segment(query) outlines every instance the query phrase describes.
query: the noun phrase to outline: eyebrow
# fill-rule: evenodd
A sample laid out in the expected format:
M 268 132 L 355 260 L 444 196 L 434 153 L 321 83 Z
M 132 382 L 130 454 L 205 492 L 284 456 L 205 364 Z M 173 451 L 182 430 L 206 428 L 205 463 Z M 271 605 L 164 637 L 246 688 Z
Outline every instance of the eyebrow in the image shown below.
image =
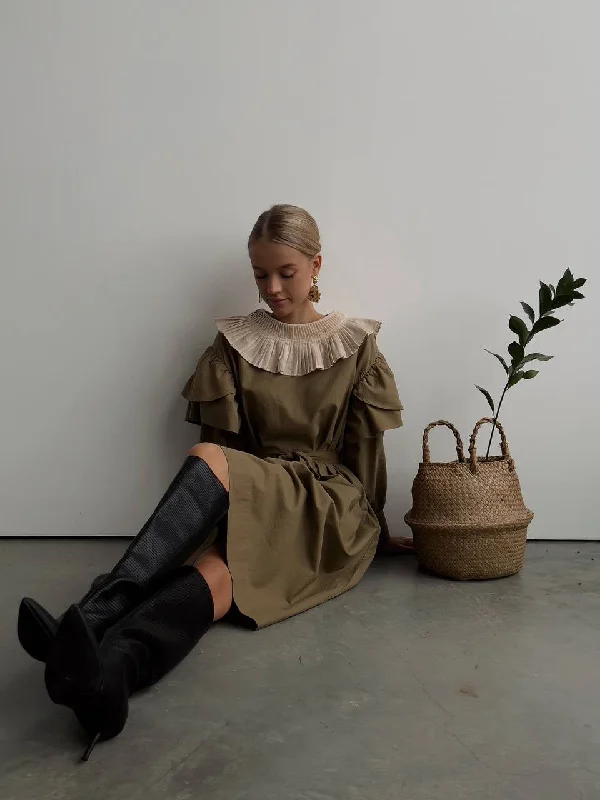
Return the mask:
M 277 267 L 278 270 L 292 268 L 296 266 L 296 265 L 292 263 L 288 263 L 281 266 Z M 252 265 L 253 270 L 263 270 L 264 268 L 257 265 Z

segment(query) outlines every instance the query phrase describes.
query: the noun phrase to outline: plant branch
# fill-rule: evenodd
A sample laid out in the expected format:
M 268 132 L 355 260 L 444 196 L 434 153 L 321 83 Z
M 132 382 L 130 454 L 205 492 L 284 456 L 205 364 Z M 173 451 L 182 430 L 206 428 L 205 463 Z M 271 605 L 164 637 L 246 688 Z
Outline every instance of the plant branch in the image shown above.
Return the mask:
M 504 388 L 500 399 L 494 415 L 493 420 L 492 428 L 489 439 L 485 458 L 488 460 L 493 439 L 494 432 L 495 432 L 500 411 L 505 395 L 508 390 L 510 382 L 510 378 L 512 377 L 512 372 L 511 372 Z
M 585 278 L 575 278 L 568 268 L 555 286 L 540 282 L 538 319 L 532 306 L 524 302 L 520 303 L 531 325 L 530 329 L 524 320 L 514 315 L 510 316 L 509 329 L 517 338 L 508 345 L 508 353 L 511 359 L 509 364 L 501 354 L 488 351 L 502 366 L 507 376 L 507 380 L 496 408 L 493 399 L 488 390 L 478 385 L 475 386 L 485 397 L 493 413 L 492 427 L 484 460 L 489 460 L 494 433 L 498 425 L 499 414 L 507 391 L 522 380 L 530 380 L 538 375 L 538 370 L 525 368 L 529 363 L 536 361 L 543 362 L 548 361 L 553 357 L 536 352 L 526 354 L 526 350 L 534 336 L 559 324 L 561 320 L 552 315 L 555 311 L 568 305 L 571 306 L 577 300 L 584 299 L 584 295 L 578 291 L 586 282 Z

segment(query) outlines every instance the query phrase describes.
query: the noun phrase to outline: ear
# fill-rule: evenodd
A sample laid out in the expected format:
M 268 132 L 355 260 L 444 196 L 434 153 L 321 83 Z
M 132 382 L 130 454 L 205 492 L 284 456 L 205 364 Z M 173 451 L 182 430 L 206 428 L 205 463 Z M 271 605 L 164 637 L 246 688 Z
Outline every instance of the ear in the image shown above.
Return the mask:
M 319 254 L 313 258 L 313 267 L 312 272 L 313 276 L 318 277 L 322 264 L 322 258 L 321 254 Z

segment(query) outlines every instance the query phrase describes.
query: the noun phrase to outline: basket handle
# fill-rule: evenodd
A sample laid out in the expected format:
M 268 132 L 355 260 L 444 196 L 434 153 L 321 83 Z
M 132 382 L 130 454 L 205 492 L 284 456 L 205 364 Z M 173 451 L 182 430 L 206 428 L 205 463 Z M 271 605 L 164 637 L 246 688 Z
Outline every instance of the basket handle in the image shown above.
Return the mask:
M 485 424 L 493 424 L 494 420 L 490 418 L 482 418 L 476 424 L 471 435 L 469 445 L 469 452 L 471 471 L 476 472 L 478 463 L 477 458 L 476 441 L 480 428 Z M 505 432 L 501 423 L 497 419 L 496 426 L 500 436 L 500 442 L 502 457 L 507 460 L 508 464 L 511 469 L 514 467 L 514 462 L 511 456 Z
M 423 463 L 430 463 L 429 433 L 434 428 L 438 426 L 447 426 L 453 433 L 456 440 L 456 449 L 458 460 L 459 462 L 464 463 L 465 460 L 463 443 L 459 432 L 455 426 L 449 422 L 444 420 L 439 420 L 430 424 L 425 428 L 423 436 Z

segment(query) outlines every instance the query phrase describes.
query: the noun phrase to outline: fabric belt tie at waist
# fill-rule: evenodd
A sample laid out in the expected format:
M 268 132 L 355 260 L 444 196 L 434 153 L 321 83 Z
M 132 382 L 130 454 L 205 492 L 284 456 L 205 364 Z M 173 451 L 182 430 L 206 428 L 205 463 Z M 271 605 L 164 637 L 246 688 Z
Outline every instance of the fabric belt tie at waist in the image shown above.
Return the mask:
M 307 458 L 332 464 L 340 464 L 340 457 L 338 451 L 328 451 L 324 450 L 318 451 L 303 451 L 295 450 L 282 453 L 268 450 L 262 450 L 258 455 L 263 458 L 277 458 L 288 461 L 295 461 Z

